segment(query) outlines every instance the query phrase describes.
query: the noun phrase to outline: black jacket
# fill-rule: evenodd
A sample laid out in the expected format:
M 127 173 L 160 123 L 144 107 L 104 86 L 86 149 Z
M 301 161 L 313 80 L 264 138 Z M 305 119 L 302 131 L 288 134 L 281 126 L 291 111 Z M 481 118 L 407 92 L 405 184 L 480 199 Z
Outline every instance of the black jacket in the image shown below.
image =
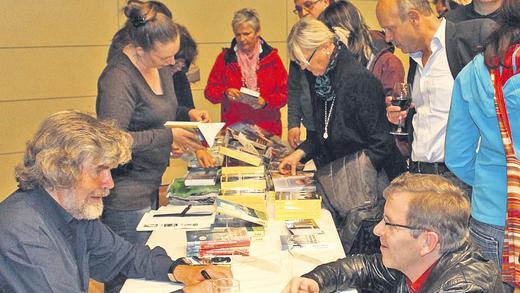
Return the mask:
M 389 158 L 393 158 L 398 152 L 395 146 L 393 137 L 389 134 L 390 126 L 386 117 L 383 88 L 379 80 L 358 62 L 354 58 L 352 54 L 345 48 L 341 47 L 335 67 L 330 73 L 331 82 L 336 94 L 336 98 L 328 127 L 329 137 L 326 141 L 323 137 L 325 124 L 324 117 L 324 100 L 316 96 L 314 88 L 316 78 L 310 72 L 306 72 L 310 88 L 312 103 L 314 123 L 317 136 L 307 138 L 298 148 L 304 150 L 307 158 L 313 158 L 319 167 L 349 154 L 365 149 L 373 165 L 378 170 L 386 164 Z M 331 103 L 327 103 L 329 109 Z
M 447 292 L 504 293 L 500 275 L 493 262 L 486 260 L 474 246 L 467 242 L 454 252 L 444 254 L 434 268 L 425 283 L 421 293 Z M 330 263 L 319 266 L 303 276 L 317 281 L 321 292 L 333 292 L 350 288 L 356 288 L 360 291 L 365 292 L 364 288 L 371 288 L 372 292 L 381 292 L 404 293 L 409 292 L 406 283 L 406 277 L 398 271 L 384 267 L 380 253 L 373 255 L 355 255 Z

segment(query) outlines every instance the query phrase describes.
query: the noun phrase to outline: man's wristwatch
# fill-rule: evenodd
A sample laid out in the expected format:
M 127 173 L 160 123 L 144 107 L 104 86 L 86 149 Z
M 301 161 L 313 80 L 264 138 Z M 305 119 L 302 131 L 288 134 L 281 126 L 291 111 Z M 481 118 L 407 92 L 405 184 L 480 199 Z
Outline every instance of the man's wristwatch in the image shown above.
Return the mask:
M 173 273 L 175 269 L 178 265 L 191 265 L 191 261 L 188 259 L 184 257 L 181 257 L 172 262 L 168 272 L 168 277 L 170 281 L 174 282 L 178 282 L 174 277 L 174 273 Z

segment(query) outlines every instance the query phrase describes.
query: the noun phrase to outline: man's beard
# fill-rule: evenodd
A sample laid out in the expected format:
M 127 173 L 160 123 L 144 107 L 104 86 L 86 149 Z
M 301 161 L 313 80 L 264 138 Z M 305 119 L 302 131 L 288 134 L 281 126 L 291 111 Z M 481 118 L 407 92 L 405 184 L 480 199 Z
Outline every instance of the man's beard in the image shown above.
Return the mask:
M 88 203 L 88 197 L 81 202 L 76 202 L 76 196 L 72 190 L 70 193 L 64 196 L 63 200 L 63 204 L 66 211 L 70 213 L 75 219 L 82 220 L 92 220 L 96 219 L 100 217 L 103 211 L 103 201 L 101 200 L 95 203 Z M 100 197 L 104 196 L 109 193 L 108 189 L 94 193 L 95 195 Z

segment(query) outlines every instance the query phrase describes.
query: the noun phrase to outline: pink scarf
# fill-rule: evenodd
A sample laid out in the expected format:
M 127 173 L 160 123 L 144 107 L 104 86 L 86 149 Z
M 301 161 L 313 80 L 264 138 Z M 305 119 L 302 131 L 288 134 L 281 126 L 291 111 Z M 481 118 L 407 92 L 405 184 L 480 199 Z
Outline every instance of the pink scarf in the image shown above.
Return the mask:
M 238 47 L 237 51 L 236 51 L 238 63 L 241 69 L 242 79 L 243 84 L 249 89 L 253 90 L 258 91 L 257 80 L 257 76 L 256 72 L 258 68 L 260 51 L 261 47 L 260 40 L 258 40 L 255 47 L 252 52 L 248 54 L 244 52 Z

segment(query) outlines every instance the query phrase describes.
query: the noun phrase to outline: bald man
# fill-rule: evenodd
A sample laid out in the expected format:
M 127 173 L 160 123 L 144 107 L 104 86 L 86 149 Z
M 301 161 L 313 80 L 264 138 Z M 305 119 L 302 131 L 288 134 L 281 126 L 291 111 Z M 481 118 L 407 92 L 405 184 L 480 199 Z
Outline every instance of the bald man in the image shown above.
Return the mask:
M 444 163 L 444 147 L 446 128 L 451 101 L 452 89 L 456 75 L 474 56 L 478 51 L 479 47 L 494 28 L 494 21 L 487 19 L 473 20 L 455 24 L 448 20 L 437 18 L 428 0 L 379 0 L 376 7 L 376 13 L 380 26 L 386 31 L 386 41 L 391 42 L 404 53 L 409 54 L 410 58 L 410 66 L 407 79 L 412 88 L 412 100 L 416 107 L 408 112 L 390 104 L 391 97 L 387 97 L 387 116 L 390 122 L 395 124 L 408 115 L 407 123 L 409 130 L 411 145 L 411 159 L 409 171 L 413 173 L 432 174 L 440 175 L 451 180 L 458 185 L 466 189 L 468 195 L 471 189 L 454 176 Z

